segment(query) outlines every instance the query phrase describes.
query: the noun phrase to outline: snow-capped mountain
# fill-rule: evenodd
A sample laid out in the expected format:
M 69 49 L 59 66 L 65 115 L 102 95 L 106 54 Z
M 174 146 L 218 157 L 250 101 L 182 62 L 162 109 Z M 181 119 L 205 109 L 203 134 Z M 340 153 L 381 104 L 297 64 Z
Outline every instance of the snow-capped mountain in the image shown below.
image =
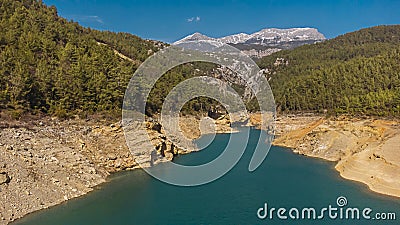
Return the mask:
M 223 37 L 218 39 L 224 43 L 230 43 L 234 44 L 243 43 L 247 40 L 251 38 L 251 35 L 244 33 L 238 33 L 240 34 L 236 34 Z
M 201 41 L 207 40 L 214 41 L 217 39 L 209 37 L 198 32 L 197 32 L 195 33 L 194 33 L 174 43 L 175 44 L 177 44 L 190 41 L 198 41 L 203 40 Z
M 182 39 L 173 44 L 178 44 L 190 41 L 216 41 L 225 44 L 229 44 L 252 56 L 258 57 L 262 57 L 284 49 L 288 49 L 300 46 L 300 45 L 309 44 L 322 41 L 326 39 L 316 28 L 294 28 L 286 29 L 268 28 L 252 34 L 241 33 L 218 38 L 212 38 L 197 32 Z

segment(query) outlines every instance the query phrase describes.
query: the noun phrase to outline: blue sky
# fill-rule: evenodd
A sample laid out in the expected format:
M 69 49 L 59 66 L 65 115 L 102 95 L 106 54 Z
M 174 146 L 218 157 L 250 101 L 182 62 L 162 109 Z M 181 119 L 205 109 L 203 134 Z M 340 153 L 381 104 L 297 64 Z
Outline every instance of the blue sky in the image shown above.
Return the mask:
M 335 0 L 316 0 L 298 0 L 294 1 L 286 0 L 193 0 L 132 0 L 128 1 L 120 0 L 43 0 L 48 5 L 56 5 L 60 16 L 77 21 L 84 26 L 102 30 L 106 30 L 128 32 L 144 38 L 172 42 L 194 32 L 200 32 L 212 37 L 218 37 L 241 32 L 251 33 L 266 28 L 274 27 L 279 28 L 302 27 L 315 27 L 329 39 L 345 33 L 367 27 L 383 24 L 400 24 L 400 0 Z

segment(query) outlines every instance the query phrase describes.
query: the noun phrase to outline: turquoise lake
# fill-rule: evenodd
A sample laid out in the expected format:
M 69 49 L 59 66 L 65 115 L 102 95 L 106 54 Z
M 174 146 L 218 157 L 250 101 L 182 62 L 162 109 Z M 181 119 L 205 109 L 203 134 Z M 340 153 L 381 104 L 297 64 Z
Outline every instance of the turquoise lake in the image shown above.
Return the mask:
M 336 224 L 347 225 L 362 224 L 400 224 L 400 218 L 396 220 L 371 220 L 331 219 L 327 216 L 322 220 L 290 220 L 279 220 L 275 214 L 274 219 L 266 219 L 262 220 L 257 217 L 257 210 L 266 203 L 271 207 L 297 208 L 312 207 L 318 210 L 329 205 L 337 207 L 336 200 L 339 196 L 345 196 L 348 202 L 347 207 L 372 208 L 371 217 L 377 212 L 395 212 L 400 217 L 400 199 L 371 192 L 366 186 L 360 183 L 342 179 L 334 168 L 334 163 L 295 154 L 288 149 L 277 147 L 272 147 L 266 159 L 256 171 L 248 173 L 248 166 L 256 143 L 261 131 L 252 128 L 249 143 L 245 153 L 237 165 L 223 177 L 211 183 L 195 187 L 180 187 L 166 184 L 155 179 L 142 170 L 137 170 L 118 173 L 112 176 L 107 183 L 101 185 L 94 191 L 80 198 L 74 199 L 57 206 L 31 214 L 12 224 L 57 225 L 106 225 L 133 224 L 137 225 L 154 224 L 169 224 L 174 225 L 185 224 L 270 224 L 274 225 L 287 224 Z M 186 155 L 180 156 L 173 162 L 186 165 L 196 165 L 210 161 L 219 155 L 228 141 L 230 135 L 238 139 L 243 138 L 243 132 L 233 134 L 219 134 L 211 145 L 204 150 Z

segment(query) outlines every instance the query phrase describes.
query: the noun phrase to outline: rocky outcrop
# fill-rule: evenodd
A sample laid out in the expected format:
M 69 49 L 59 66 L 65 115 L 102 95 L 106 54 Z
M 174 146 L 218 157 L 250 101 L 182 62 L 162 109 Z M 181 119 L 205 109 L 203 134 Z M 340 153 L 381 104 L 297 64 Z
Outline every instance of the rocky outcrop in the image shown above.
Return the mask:
M 6 224 L 28 213 L 55 205 L 72 198 L 80 196 L 91 191 L 96 186 L 104 182 L 110 173 L 138 168 L 136 160 L 127 147 L 121 123 L 112 123 L 105 121 L 92 121 L 76 119 L 63 121 L 53 118 L 41 118 L 40 120 L 14 121 L 1 120 L 0 126 L 0 224 Z M 154 146 L 151 148 L 158 148 L 157 153 L 159 159 L 156 163 L 172 159 L 181 150 L 167 140 L 162 133 L 162 129 L 158 122 L 148 122 L 150 136 Z M 148 140 L 147 134 L 145 137 L 132 136 L 139 141 Z M 150 158 L 151 150 L 143 157 Z
M 8 174 L 5 170 L 1 169 L 0 170 L 0 185 L 4 184 L 8 184 L 11 180 L 10 176 Z
M 277 125 L 280 135 L 274 142 L 275 145 L 291 148 L 294 152 L 331 161 L 337 162 L 336 169 L 340 172 L 341 176 L 345 178 L 362 182 L 368 185 L 371 190 L 384 194 L 400 197 L 400 122 L 366 118 L 362 119 L 341 117 L 339 118 L 327 119 L 320 117 L 307 117 L 295 116 L 293 117 L 281 117 Z

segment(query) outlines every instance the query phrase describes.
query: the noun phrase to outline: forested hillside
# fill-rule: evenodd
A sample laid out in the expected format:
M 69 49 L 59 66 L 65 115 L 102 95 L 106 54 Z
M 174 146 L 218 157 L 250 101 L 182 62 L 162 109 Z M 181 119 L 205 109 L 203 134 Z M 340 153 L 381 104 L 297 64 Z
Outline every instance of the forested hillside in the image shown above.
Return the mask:
M 115 48 L 138 62 L 142 61 L 159 48 L 159 43 L 151 41 L 143 40 L 131 34 L 94 31 L 58 17 L 56 7 L 48 7 L 36 0 L 0 0 L 0 107 L 17 113 L 26 111 L 50 113 L 62 116 L 71 112 L 90 112 L 120 110 L 126 86 L 138 65 L 128 60 L 121 59 L 114 51 Z
M 365 114 L 369 115 L 400 116 L 400 24 L 391 26 L 378 26 L 346 34 L 324 42 L 300 47 L 293 50 L 279 52 L 264 58 L 259 63 L 260 67 L 267 68 L 271 78 L 270 82 L 279 109 L 283 111 L 328 111 L 332 113 Z
M 155 41 L 145 40 L 130 34 L 93 30 L 59 17 L 54 6 L 49 7 L 37 0 L 0 0 L 0 110 L 10 111 L 17 117 L 24 112 L 35 113 L 39 112 L 63 117 L 75 114 L 88 114 L 100 112 L 115 112 L 119 115 L 125 90 L 129 80 L 141 62 L 167 44 Z M 400 26 L 382 26 L 365 29 L 343 35 L 331 40 L 279 52 L 258 61 L 261 68 L 265 68 L 276 99 L 278 110 L 287 112 L 302 111 L 376 115 L 387 116 L 400 116 Z M 160 112 L 163 100 L 170 90 L 181 81 L 197 75 L 222 76 L 217 73 L 216 65 L 205 63 L 193 63 L 174 68 L 158 81 L 148 99 L 147 110 L 148 115 Z M 187 113 L 210 110 L 217 102 L 206 98 L 197 98 L 186 105 L 183 110 Z M 248 103 L 249 109 L 258 109 L 254 100 Z M 244 87 L 234 86 L 239 92 Z
M 148 57 L 167 45 L 158 41 L 144 40 L 136 36 L 126 33 L 117 33 L 106 31 L 99 31 L 82 27 L 77 23 L 58 17 L 56 7 L 49 7 L 36 0 L 0 0 L 0 88 L 0 110 L 10 111 L 17 119 L 23 112 L 34 113 L 42 113 L 64 117 L 77 114 L 82 115 L 97 113 L 111 113 L 118 117 L 120 114 L 125 90 L 130 79 L 139 65 Z M 197 63 L 178 66 L 170 71 L 158 81 L 148 100 L 147 109 L 148 116 L 160 112 L 163 100 L 170 90 L 181 81 L 196 75 L 210 75 L 216 66 L 205 63 Z M 206 98 L 198 98 L 188 103 L 184 108 L 185 113 L 192 113 L 196 111 L 206 111 L 217 102 Z

